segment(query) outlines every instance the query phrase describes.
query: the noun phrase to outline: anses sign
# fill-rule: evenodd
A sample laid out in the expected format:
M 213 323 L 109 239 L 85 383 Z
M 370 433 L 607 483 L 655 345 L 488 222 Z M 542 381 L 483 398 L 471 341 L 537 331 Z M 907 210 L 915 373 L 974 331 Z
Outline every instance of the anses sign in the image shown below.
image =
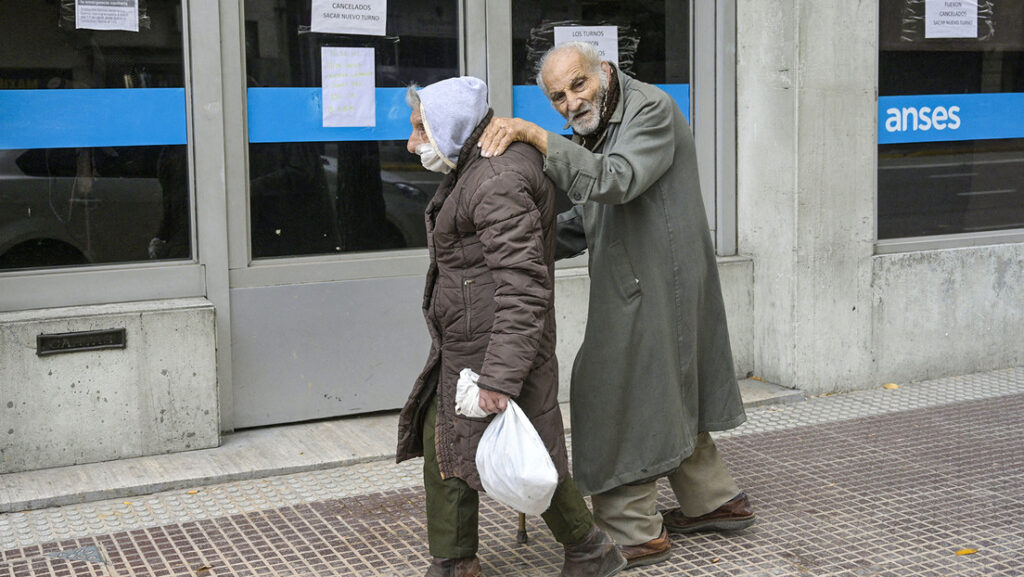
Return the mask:
M 892 133 L 907 132 L 905 131 L 955 130 L 961 127 L 961 120 L 959 115 L 961 108 L 955 105 L 950 107 L 942 106 L 907 107 L 897 108 L 893 107 L 886 109 L 885 130 Z

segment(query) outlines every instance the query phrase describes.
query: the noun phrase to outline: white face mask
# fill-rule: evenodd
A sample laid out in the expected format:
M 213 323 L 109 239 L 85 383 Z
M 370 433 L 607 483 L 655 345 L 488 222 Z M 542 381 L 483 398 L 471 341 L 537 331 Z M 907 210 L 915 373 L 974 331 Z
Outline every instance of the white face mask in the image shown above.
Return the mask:
M 421 163 L 427 170 L 443 174 L 447 174 L 452 170 L 438 154 L 430 143 L 428 142 L 416 146 L 415 151 L 421 158 Z

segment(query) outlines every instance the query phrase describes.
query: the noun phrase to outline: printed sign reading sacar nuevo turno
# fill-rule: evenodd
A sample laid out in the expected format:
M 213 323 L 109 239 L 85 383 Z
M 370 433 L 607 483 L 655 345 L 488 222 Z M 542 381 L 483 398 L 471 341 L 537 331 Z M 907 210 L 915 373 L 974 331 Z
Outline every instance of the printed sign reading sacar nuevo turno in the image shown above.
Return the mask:
M 926 0 L 925 29 L 925 38 L 977 38 L 978 22 L 978 0 Z
M 350 1 L 328 0 L 313 0 L 311 10 L 311 27 L 312 32 L 343 34 L 370 35 L 382 36 L 386 34 L 387 0 L 358 0 Z

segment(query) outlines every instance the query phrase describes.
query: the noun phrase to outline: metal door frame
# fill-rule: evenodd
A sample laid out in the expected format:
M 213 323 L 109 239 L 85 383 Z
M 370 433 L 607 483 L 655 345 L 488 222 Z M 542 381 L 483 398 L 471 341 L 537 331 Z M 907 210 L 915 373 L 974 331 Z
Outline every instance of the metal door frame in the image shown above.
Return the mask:
M 243 3 L 231 0 L 220 0 L 220 51 L 223 68 L 223 121 L 224 131 L 223 186 L 226 192 L 221 211 L 228 230 L 222 246 L 226 254 L 225 280 L 218 309 L 229 304 L 233 290 L 377 279 L 392 279 L 401 283 L 401 277 L 423 276 L 429 263 L 427 249 L 420 248 L 353 254 L 329 254 L 255 260 L 251 257 L 248 164 L 248 130 L 246 98 L 244 37 L 245 19 Z M 483 64 L 486 60 L 484 3 L 471 0 L 458 0 L 459 65 L 462 73 L 484 77 Z M 221 394 L 221 421 L 223 430 L 231 431 L 239 424 L 235 414 L 235 388 L 232 383 L 233 352 L 230 331 L 233 317 L 218 315 L 218 331 L 224 334 L 218 342 L 218 364 Z M 422 324 L 422 318 L 410 318 L 410 323 Z M 235 315 L 243 312 L 236 308 Z
M 77 267 L 0 271 L 0 311 L 13 311 L 57 307 L 84 306 L 123 302 L 203 296 L 210 288 L 210 269 L 219 267 L 215 251 L 207 243 L 217 236 L 216 231 L 223 228 L 209 205 L 219 183 L 210 179 L 210 158 L 216 159 L 220 153 L 219 123 L 211 127 L 205 121 L 220 108 L 203 109 L 207 102 L 219 100 L 219 76 L 216 39 L 217 17 L 210 18 L 208 3 L 182 0 L 182 36 L 189 177 L 191 243 L 193 257 L 187 260 L 88 265 Z

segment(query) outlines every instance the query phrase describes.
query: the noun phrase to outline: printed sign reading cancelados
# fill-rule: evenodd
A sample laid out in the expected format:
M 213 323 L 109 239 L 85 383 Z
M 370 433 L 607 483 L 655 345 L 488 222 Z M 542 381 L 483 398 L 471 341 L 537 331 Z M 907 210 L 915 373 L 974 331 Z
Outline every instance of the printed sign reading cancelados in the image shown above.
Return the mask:
M 53 334 L 38 334 L 37 339 L 37 355 L 42 356 L 70 352 L 104 349 L 122 349 L 126 347 L 126 328 L 119 329 Z
M 927 0 L 926 6 L 925 33 L 926 38 L 978 38 L 978 5 L 977 0 Z

